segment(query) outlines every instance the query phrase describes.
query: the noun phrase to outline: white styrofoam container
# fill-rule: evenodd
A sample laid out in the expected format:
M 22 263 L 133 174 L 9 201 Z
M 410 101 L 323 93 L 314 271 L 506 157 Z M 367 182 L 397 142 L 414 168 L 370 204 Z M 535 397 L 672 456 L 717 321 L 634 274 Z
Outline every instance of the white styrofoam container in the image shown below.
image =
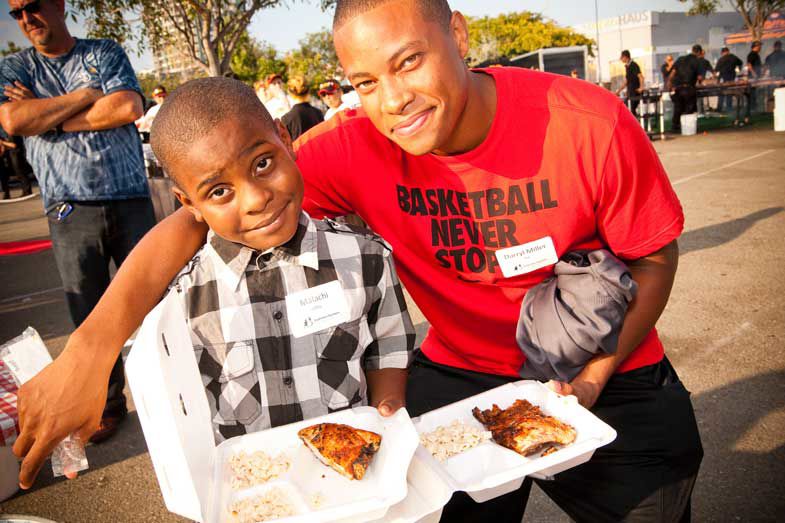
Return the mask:
M 364 521 L 384 516 L 389 507 L 403 500 L 407 494 L 407 473 L 411 459 L 419 443 L 419 438 L 405 409 L 401 409 L 393 416 L 383 419 L 374 407 L 359 407 L 230 439 L 217 446 L 215 455 L 210 522 L 225 522 L 229 506 L 237 499 L 259 494 L 270 485 L 276 485 L 289 495 L 297 508 L 297 515 L 277 520 L 283 523 L 327 522 L 350 519 Z M 322 422 L 339 423 L 378 433 L 382 436 L 382 443 L 362 480 L 349 480 L 320 462 L 296 435 L 300 429 Z M 241 450 L 250 453 L 261 450 L 272 456 L 284 453 L 291 462 L 289 472 L 262 486 L 233 491 L 229 483 L 231 472 L 228 462 L 230 457 Z M 318 508 L 311 507 L 311 501 L 317 495 L 322 501 Z
M 288 441 L 297 448 L 297 458 L 319 466 L 318 480 L 323 475 L 349 482 L 330 469 L 318 463 L 296 436 L 296 430 L 324 419 L 348 423 L 381 433 L 384 441 L 362 482 L 355 481 L 341 495 L 344 500 L 351 491 L 351 499 L 360 500 L 347 508 L 311 514 L 307 521 L 326 521 L 338 514 L 350 518 L 360 514 L 359 519 L 364 521 L 381 517 L 390 506 L 403 500 L 407 492 L 407 469 L 418 443 L 418 437 L 406 410 L 401 410 L 389 419 L 381 418 L 374 408 L 363 407 L 232 439 L 217 447 L 214 442 L 210 411 L 181 304 L 174 294 L 168 296 L 148 315 L 138 333 L 125 365 L 129 385 L 166 507 L 170 511 L 193 520 L 213 523 L 216 510 L 210 503 L 220 503 L 220 494 L 213 495 L 214 463 L 220 463 L 216 457 L 233 448 L 259 449 L 256 443 L 265 442 L 273 434 L 289 433 Z M 295 491 L 292 497 L 296 501 L 299 495 L 291 482 L 277 481 L 282 488 Z M 372 490 L 374 495 L 360 499 L 358 492 L 368 493 Z M 277 483 L 269 481 L 265 489 Z M 302 510 L 309 508 L 300 504 Z
M 408 485 L 408 490 L 406 498 L 389 509 L 382 519 L 374 520 L 372 523 L 437 523 L 441 516 L 443 507 L 450 499 L 454 492 L 449 483 L 449 479 L 441 469 L 433 466 L 429 460 L 430 456 L 424 447 L 419 446 L 416 451 L 410 464 L 407 477 Z
M 413 420 L 418 433 L 429 432 L 458 420 L 465 424 L 484 428 L 472 415 L 472 408 L 489 409 L 494 403 L 503 409 L 509 407 L 517 399 L 525 399 L 541 408 L 543 412 L 571 425 L 576 429 L 577 435 L 575 442 L 544 457 L 537 455 L 525 457 L 492 441 L 485 442 L 470 450 L 452 457 L 441 463 L 436 460 L 424 449 L 417 455 L 431 466 L 442 471 L 450 488 L 455 491 L 466 491 L 476 502 L 483 502 L 513 491 L 520 487 L 526 475 L 544 478 L 588 461 L 596 449 L 613 441 L 617 433 L 609 426 L 580 405 L 573 396 L 560 396 L 538 381 L 520 381 L 496 388 L 424 414 Z

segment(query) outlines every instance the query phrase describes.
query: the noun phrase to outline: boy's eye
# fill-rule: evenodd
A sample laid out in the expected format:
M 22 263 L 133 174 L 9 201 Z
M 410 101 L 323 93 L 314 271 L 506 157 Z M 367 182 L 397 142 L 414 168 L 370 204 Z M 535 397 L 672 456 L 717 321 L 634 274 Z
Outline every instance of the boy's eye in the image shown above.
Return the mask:
M 272 165 L 272 158 L 268 157 L 264 157 L 266 158 L 262 158 L 257 162 L 255 170 L 257 175 L 267 173 L 265 172 L 269 171 Z
M 219 187 L 211 191 L 208 195 L 210 199 L 219 199 L 227 195 L 229 191 L 225 188 Z

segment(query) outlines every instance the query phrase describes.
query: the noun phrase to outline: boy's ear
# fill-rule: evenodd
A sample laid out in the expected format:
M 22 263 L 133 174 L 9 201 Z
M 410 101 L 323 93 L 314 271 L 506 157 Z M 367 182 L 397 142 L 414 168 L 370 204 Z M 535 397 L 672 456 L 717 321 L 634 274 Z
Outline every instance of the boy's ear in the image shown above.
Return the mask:
M 275 119 L 275 123 L 277 130 L 282 142 L 292 157 L 296 160 L 296 154 L 293 147 L 293 141 L 289 132 L 285 125 L 281 121 L 280 119 Z
M 185 192 L 180 189 L 177 185 L 173 185 L 171 190 L 177 199 L 181 204 L 184 207 L 192 213 L 195 219 L 199 222 L 204 222 L 204 219 L 202 215 L 199 210 L 195 208 Z

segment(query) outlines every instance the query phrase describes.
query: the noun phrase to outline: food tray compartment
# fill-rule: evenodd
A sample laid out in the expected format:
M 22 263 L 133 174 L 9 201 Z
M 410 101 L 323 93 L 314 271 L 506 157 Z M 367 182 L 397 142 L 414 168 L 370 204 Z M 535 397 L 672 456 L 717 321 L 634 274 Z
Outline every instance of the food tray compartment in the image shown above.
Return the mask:
M 536 473 L 551 475 L 589 460 L 596 449 L 613 441 L 617 433 L 609 426 L 580 405 L 573 396 L 560 396 L 538 381 L 520 381 L 496 388 L 427 413 L 413 420 L 418 433 L 425 433 L 458 420 L 467 425 L 485 429 L 473 416 L 472 410 L 475 406 L 483 410 L 491 408 L 494 403 L 503 409 L 508 407 L 517 399 L 524 399 L 537 406 L 545 413 L 573 426 L 578 433 L 575 442 L 544 457 L 537 454 L 527 457 L 522 456 L 491 441 L 484 442 L 467 451 L 449 458 L 443 463 L 435 460 L 425 448 L 424 459 L 445 474 L 453 490 L 466 491 L 476 502 L 484 502 L 519 488 L 525 476 Z
M 382 418 L 373 407 L 360 407 L 230 439 L 216 447 L 214 459 L 214 475 L 209 522 L 234 522 L 229 513 L 229 507 L 234 500 L 260 493 L 274 485 L 288 493 L 298 511 L 296 515 L 275 520 L 288 523 L 342 521 L 366 521 L 384 516 L 390 506 L 402 501 L 407 495 L 407 471 L 418 442 L 418 436 L 405 408 L 388 418 Z M 349 480 L 319 461 L 296 435 L 300 429 L 323 422 L 346 424 L 356 428 L 372 431 L 381 435 L 382 443 L 362 480 Z M 237 452 L 244 451 L 248 454 L 261 450 L 273 458 L 284 452 L 291 463 L 286 473 L 261 485 L 232 491 L 229 458 Z M 317 495 L 322 502 L 315 506 L 314 502 Z

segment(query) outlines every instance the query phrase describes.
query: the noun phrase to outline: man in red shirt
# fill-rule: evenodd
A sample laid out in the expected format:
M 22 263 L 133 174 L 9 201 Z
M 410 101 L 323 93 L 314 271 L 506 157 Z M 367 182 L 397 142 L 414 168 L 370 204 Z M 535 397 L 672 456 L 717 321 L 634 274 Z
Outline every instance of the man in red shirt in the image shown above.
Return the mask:
M 295 146 L 306 184 L 305 209 L 314 216 L 356 213 L 392 244 L 400 276 L 432 326 L 407 382 L 407 407 L 413 416 L 516 379 L 523 357 L 514 338 L 524 292 L 552 274 L 553 260 L 571 250 L 607 247 L 628 264 L 639 289 L 621 331 L 617 354 L 595 357 L 571 383 L 554 385 L 561 393 L 571 393 L 619 432 L 616 442 L 597 451 L 591 461 L 539 484 L 573 519 L 676 521 L 689 516 L 689 499 L 703 453 L 689 397 L 666 358 L 654 326 L 667 302 L 679 258 L 676 240 L 683 228 L 682 210 L 656 154 L 634 117 L 609 93 L 586 82 L 514 68 L 467 70 L 468 32 L 464 18 L 441 0 L 338 0 L 334 24 L 336 50 L 347 75 L 362 100 L 363 111 L 346 111 L 305 134 Z M 28 486 L 54 441 L 73 430 L 87 435 L 95 423 L 95 397 L 106 363 L 157 301 L 168 282 L 204 241 L 205 229 L 181 211 L 160 224 L 129 257 L 96 311 L 72 337 L 56 363 L 22 388 L 20 412 L 26 424 L 14 451 L 26 457 L 19 481 Z M 526 481 L 520 490 L 478 506 L 461 492 L 446 506 L 443 521 L 521 521 L 531 481 Z M 78 376 L 86 401 L 78 402 L 62 376 Z M 90 375 L 79 367 L 89 358 L 93 365 Z

